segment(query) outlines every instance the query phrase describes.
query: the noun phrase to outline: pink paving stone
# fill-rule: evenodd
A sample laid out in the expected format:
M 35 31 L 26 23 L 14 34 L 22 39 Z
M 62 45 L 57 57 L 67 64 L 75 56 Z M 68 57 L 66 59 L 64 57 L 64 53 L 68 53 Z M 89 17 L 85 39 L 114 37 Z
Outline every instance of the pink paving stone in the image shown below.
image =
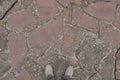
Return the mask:
M 56 13 L 57 15 L 57 10 L 56 12 L 53 8 L 47 7 L 42 7 L 37 11 L 39 11 L 40 19 L 41 22 L 44 22 L 50 19 L 54 16 L 55 16 Z
M 45 7 L 45 6 L 54 8 L 55 7 L 55 3 L 54 0 L 36 0 L 36 5 L 39 7 Z
M 10 35 L 9 38 L 10 52 L 11 50 L 10 54 L 11 52 L 11 66 L 15 69 L 19 69 L 20 67 L 20 63 L 21 63 L 23 59 L 25 54 L 26 54 L 27 50 L 27 45 L 26 44 L 25 37 L 21 36 L 23 35 L 16 34 L 12 34 L 14 35 Z
M 110 45 L 114 48 L 118 48 L 120 44 L 120 36 L 119 38 L 120 32 L 117 30 L 113 30 L 109 32 L 105 35 L 105 37 L 104 38 L 106 43 L 108 43 Z
M 47 46 L 48 46 L 52 43 L 57 40 L 58 36 L 61 34 L 62 30 L 62 17 L 60 17 L 50 23 L 40 28 L 32 33 L 31 34 L 29 38 L 30 43 L 35 44 L 33 45 Z
M 58 10 L 54 0 L 36 0 L 36 6 L 37 4 L 39 14 L 41 21 L 45 21 L 53 17 L 54 16 L 56 16 L 54 15 L 58 13 Z
M 11 28 L 14 30 L 18 29 L 19 28 L 23 28 L 30 25 L 34 22 L 34 15 L 33 15 L 31 10 L 24 10 L 26 11 L 22 11 L 18 13 L 12 15 L 8 18 L 8 22 L 11 24 Z
M 78 7 L 74 7 L 73 13 L 73 17 L 72 17 L 74 25 L 75 24 L 80 24 L 81 25 L 88 30 L 93 31 L 91 32 L 96 32 L 97 34 L 98 28 L 98 21 L 95 19 L 89 16 L 85 15 L 83 11 L 81 11 L 83 10 Z
M 96 32 L 97 34 L 98 28 L 98 24 L 97 20 L 91 17 L 85 16 L 87 15 L 82 15 L 80 19 L 75 21 L 76 23 L 78 20 L 78 23 L 88 30 L 93 31 L 91 32 Z
M 68 26 L 66 26 L 62 29 L 64 29 L 64 37 L 62 45 L 62 53 L 68 55 L 73 55 L 75 53 L 75 49 L 79 46 L 79 44 L 82 40 L 84 38 L 83 33 L 79 31 L 79 28 L 72 28 Z
M 100 23 L 100 38 L 104 41 L 105 41 L 106 44 L 114 48 L 118 48 L 120 44 L 120 40 L 119 42 L 120 38 L 119 36 L 120 34 L 119 30 L 113 28 L 115 27 L 111 26 L 113 25 L 107 24 L 105 22 L 101 22 L 103 23 Z
M 114 18 L 115 14 L 115 9 L 116 5 L 112 2 L 98 2 L 94 4 L 89 6 L 88 7 L 84 9 L 87 13 L 95 17 L 100 19 L 111 20 Z
M 14 79 L 17 80 L 32 80 L 32 79 L 28 72 L 23 70 L 24 71 L 20 71 L 22 72 Z

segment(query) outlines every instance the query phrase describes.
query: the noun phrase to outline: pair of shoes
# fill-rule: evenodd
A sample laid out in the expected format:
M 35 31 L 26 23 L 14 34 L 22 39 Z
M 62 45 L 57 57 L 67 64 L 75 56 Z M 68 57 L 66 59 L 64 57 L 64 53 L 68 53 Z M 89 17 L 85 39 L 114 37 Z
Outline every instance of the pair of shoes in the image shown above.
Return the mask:
M 45 69 L 45 75 L 48 80 L 55 80 L 54 77 L 53 69 L 51 65 L 48 64 Z M 73 74 L 73 68 L 74 67 L 70 66 L 66 69 L 64 76 L 63 75 L 63 80 L 70 80 Z

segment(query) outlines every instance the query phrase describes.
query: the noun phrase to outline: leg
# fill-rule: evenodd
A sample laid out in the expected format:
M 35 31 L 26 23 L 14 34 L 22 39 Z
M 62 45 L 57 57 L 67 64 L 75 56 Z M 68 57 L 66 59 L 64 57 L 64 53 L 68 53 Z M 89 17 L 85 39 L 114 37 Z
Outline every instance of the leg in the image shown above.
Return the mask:
M 51 65 L 47 65 L 45 69 L 45 75 L 47 79 L 48 80 L 55 80 L 53 72 L 53 69 Z
M 70 80 L 73 74 L 73 67 L 71 66 L 69 66 L 66 70 L 65 74 L 62 79 L 63 80 Z
M 72 79 L 68 76 L 65 76 L 61 79 L 64 80 L 69 80 Z

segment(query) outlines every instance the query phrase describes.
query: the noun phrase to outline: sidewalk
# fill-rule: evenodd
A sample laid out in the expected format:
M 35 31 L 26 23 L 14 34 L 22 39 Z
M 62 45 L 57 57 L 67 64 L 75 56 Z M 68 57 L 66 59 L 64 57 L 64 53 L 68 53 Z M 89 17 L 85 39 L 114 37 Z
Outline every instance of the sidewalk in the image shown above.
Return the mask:
M 0 0 L 0 80 L 45 80 L 44 71 L 45 65 L 49 63 L 53 66 L 57 78 L 63 74 L 65 69 L 68 65 L 72 65 L 74 68 L 74 74 L 72 80 L 120 80 L 120 0 L 17 0 Z

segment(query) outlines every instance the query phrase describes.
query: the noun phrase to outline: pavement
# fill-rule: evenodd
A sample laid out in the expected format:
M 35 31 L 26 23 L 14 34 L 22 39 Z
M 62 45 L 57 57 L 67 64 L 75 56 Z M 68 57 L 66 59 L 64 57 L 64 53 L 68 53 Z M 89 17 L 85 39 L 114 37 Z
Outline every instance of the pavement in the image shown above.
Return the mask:
M 120 0 L 0 0 L 0 80 L 45 80 L 44 69 L 46 64 L 52 64 L 56 78 L 60 78 L 64 73 L 65 69 L 71 64 L 74 68 L 74 74 L 71 80 L 120 80 Z

